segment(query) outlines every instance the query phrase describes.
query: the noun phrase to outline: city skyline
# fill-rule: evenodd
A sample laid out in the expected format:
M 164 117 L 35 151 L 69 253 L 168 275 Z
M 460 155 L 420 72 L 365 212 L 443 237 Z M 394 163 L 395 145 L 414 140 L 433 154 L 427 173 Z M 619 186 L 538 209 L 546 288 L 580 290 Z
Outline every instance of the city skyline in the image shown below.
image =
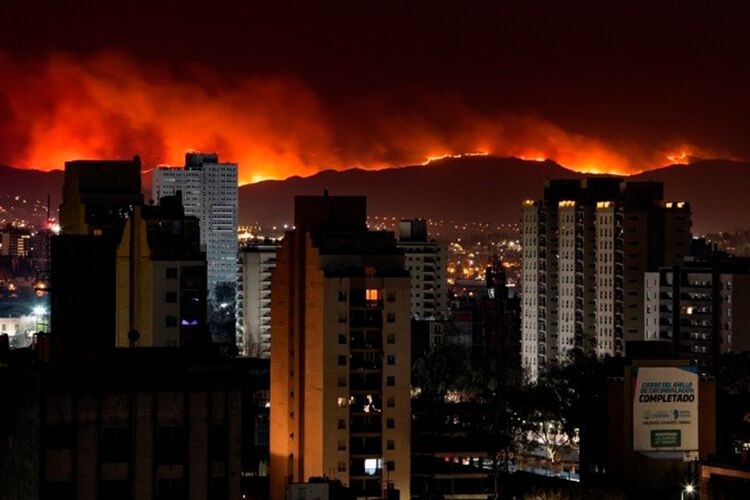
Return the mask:
M 581 500 L 716 500 L 750 497 L 750 163 L 749 32 L 744 11 L 700 3 L 438 3 L 331 2 L 288 5 L 237 0 L 127 1 L 0 2 L 0 321 L 0 499 L 5 500 Z

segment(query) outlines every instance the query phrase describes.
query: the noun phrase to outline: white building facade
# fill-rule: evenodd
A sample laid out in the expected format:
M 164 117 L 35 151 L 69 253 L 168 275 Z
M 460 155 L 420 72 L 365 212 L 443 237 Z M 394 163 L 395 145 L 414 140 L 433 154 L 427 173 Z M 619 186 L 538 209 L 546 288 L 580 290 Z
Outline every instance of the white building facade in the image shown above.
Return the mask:
M 427 239 L 427 222 L 423 219 L 409 219 L 400 221 L 398 247 L 405 252 L 405 265 L 411 276 L 411 318 L 418 320 L 440 320 L 447 319 L 449 312 L 447 285 L 447 243 Z
M 237 278 L 237 252 L 238 244 L 237 235 L 238 213 L 238 163 L 219 162 L 218 154 L 187 153 L 185 167 L 161 167 L 154 170 L 152 191 L 154 200 L 158 200 L 162 197 L 176 194 L 177 190 L 182 191 L 182 198 L 186 215 L 198 216 L 200 223 L 200 241 L 206 248 L 209 297 L 213 294 L 218 283 L 228 283 L 235 286 Z
M 239 351 L 245 356 L 264 358 L 269 358 L 271 349 L 271 274 L 276 265 L 276 257 L 278 246 L 275 242 L 269 242 L 252 245 L 240 250 L 238 258 L 238 278 L 236 295 L 237 299 L 237 333 L 236 337 Z

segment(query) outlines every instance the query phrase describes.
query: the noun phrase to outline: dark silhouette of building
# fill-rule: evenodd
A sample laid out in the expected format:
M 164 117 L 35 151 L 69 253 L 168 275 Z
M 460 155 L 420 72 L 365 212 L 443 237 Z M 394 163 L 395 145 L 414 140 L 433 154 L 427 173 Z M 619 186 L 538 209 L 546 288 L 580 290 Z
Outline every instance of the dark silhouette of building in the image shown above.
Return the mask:
M 206 319 L 206 257 L 200 246 L 198 218 L 184 215 L 180 194 L 163 198 L 157 206 L 144 206 L 141 192 L 140 161 L 136 156 L 132 161 L 75 161 L 66 163 L 63 202 L 60 208 L 61 235 L 52 238 L 51 279 L 51 329 L 56 345 L 63 346 L 68 355 L 102 352 L 115 347 L 166 346 L 208 342 Z
M 136 206 L 142 205 L 140 159 L 136 157 L 131 161 L 72 161 L 66 163 L 62 203 L 60 207 L 60 222 L 62 234 L 51 239 L 51 328 L 57 345 L 63 348 L 69 353 L 98 352 L 115 346 L 116 310 L 116 251 L 126 222 Z
M 268 362 L 264 360 L 228 358 L 215 350 L 187 351 L 181 348 L 141 348 L 113 350 L 89 359 L 72 360 L 50 357 L 43 338 L 34 349 L 0 350 L 0 386 L 5 404 L 0 405 L 0 498 L 7 500 L 54 500 L 93 499 L 122 500 L 221 499 L 240 498 L 241 492 L 267 493 L 266 465 L 268 461 L 266 410 Z

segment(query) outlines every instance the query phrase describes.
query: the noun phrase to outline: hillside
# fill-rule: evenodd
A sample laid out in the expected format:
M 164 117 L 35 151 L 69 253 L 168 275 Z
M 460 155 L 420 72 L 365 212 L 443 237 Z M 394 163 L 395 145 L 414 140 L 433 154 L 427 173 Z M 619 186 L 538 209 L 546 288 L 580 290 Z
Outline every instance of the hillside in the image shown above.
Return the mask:
M 332 194 L 358 194 L 368 196 L 368 212 L 373 215 L 403 217 L 419 217 L 504 224 L 518 222 L 522 199 L 542 197 L 544 181 L 555 178 L 574 178 L 582 175 L 569 170 L 552 161 L 537 162 L 511 158 L 483 157 L 463 157 L 446 159 L 423 165 L 373 170 L 352 169 L 344 171 L 324 171 L 309 177 L 294 177 L 279 181 L 266 181 L 240 187 L 240 223 L 284 224 L 292 222 L 294 195 L 319 194 L 326 188 Z M 693 209 L 694 233 L 699 234 L 711 231 L 728 231 L 750 227 L 750 163 L 725 160 L 700 160 L 688 165 L 673 165 L 633 176 L 632 180 L 655 180 L 665 183 L 665 196 L 669 199 L 690 201 Z M 60 203 L 63 175 L 61 171 L 44 172 L 0 166 L 0 197 L 17 196 L 46 203 L 47 194 L 51 193 L 53 212 Z M 144 173 L 144 186 L 149 183 L 149 174 Z

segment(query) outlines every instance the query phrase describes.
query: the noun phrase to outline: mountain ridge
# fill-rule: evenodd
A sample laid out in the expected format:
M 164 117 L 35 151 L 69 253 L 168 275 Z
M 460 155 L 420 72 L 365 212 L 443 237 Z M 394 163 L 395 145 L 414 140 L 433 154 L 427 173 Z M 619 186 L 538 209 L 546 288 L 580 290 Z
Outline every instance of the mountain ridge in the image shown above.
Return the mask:
M 508 157 L 478 156 L 447 157 L 422 165 L 411 165 L 373 170 L 356 167 L 340 171 L 327 169 L 306 177 L 295 175 L 283 180 L 270 180 L 239 186 L 239 219 L 241 224 L 258 223 L 269 225 L 291 224 L 292 220 L 294 195 L 321 194 L 325 188 L 332 194 L 364 195 L 368 197 L 368 213 L 373 215 L 403 217 L 419 217 L 504 224 L 519 222 L 521 200 L 542 198 L 544 181 L 557 178 L 580 178 L 593 176 L 570 170 L 551 160 L 537 161 Z M 688 164 L 675 164 L 625 177 L 626 180 L 650 180 L 664 182 L 666 199 L 690 201 L 693 210 L 694 234 L 750 227 L 750 163 L 733 160 L 695 160 Z M 57 207 L 61 201 L 63 170 L 44 171 L 0 165 L 0 195 L 19 195 L 30 199 L 46 200 L 47 193 L 51 195 L 52 207 Z M 150 171 L 144 171 L 144 187 L 149 185 Z

